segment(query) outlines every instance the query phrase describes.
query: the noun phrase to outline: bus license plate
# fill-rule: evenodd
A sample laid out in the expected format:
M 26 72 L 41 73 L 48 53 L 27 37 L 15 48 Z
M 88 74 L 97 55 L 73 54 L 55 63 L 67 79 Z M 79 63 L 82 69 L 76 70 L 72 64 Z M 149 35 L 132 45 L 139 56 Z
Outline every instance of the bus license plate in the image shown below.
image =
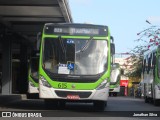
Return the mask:
M 67 99 L 73 100 L 77 100 L 80 99 L 79 95 L 67 95 Z

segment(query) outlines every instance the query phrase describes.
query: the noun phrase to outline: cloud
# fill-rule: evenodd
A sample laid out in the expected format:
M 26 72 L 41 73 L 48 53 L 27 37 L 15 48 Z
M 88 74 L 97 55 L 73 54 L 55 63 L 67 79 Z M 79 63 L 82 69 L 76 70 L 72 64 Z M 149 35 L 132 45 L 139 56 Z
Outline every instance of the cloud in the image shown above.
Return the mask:
M 151 22 L 153 24 L 160 24 L 160 16 L 150 16 L 147 20 Z

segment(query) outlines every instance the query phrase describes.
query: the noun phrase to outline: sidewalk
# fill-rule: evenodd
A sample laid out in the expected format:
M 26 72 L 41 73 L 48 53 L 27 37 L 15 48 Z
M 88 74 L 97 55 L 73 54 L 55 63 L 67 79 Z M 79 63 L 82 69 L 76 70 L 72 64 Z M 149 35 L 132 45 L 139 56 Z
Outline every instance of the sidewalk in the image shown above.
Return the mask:
M 12 102 L 18 101 L 24 99 L 26 99 L 26 95 L 24 94 L 17 94 L 13 95 L 0 95 L 0 107 L 1 107 Z

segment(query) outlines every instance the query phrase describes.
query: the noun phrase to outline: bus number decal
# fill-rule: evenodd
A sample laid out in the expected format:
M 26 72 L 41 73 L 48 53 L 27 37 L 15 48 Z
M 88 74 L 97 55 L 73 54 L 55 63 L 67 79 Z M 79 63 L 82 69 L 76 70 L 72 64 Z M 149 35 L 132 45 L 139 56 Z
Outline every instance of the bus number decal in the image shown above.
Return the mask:
M 63 89 L 67 88 L 67 83 L 59 83 L 58 86 L 58 88 L 63 88 Z

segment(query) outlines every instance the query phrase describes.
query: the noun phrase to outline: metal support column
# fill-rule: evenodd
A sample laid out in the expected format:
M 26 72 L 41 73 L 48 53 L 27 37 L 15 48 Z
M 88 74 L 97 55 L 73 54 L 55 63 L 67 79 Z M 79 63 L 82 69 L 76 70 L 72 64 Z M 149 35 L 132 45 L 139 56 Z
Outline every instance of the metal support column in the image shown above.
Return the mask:
M 12 64 L 11 66 L 12 62 L 12 55 L 11 48 L 12 50 L 11 45 L 11 39 L 7 36 L 5 36 L 1 39 L 3 39 L 2 44 L 2 95 L 10 95 L 12 92 Z
M 23 43 L 22 43 L 20 47 L 20 72 L 19 87 L 19 92 L 22 93 L 26 93 L 28 89 L 28 62 L 27 49 L 27 45 Z

